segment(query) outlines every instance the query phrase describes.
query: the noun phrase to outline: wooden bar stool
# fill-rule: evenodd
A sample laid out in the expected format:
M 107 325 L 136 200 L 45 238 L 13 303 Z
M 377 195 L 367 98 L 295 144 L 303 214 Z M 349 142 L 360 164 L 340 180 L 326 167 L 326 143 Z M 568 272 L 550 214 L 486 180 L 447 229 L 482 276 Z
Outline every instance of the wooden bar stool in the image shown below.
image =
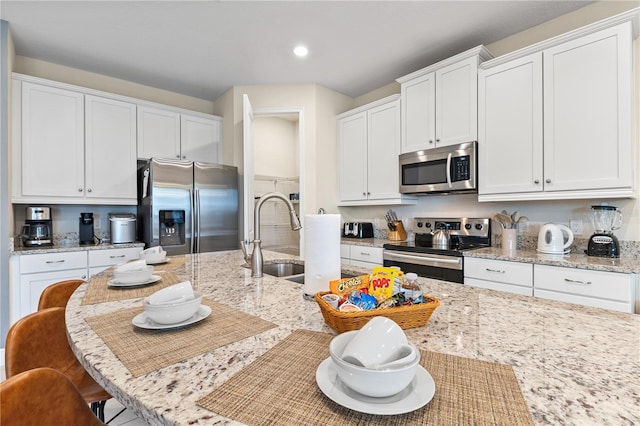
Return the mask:
M 105 424 L 94 415 L 77 389 L 69 379 L 55 369 L 47 368 L 35 368 L 13 376 L 0 384 L 0 424 L 4 426 L 47 426 L 70 425 L 100 426 Z
M 38 306 L 38 311 L 53 307 L 66 307 L 68 301 L 73 293 L 84 281 L 82 280 L 76 279 L 74 280 L 68 280 L 55 283 L 50 285 L 44 289 L 40 296 Z
M 18 374 L 35 368 L 46 367 L 52 368 L 62 373 L 75 385 L 86 402 L 90 404 L 93 411 L 100 420 L 104 422 L 104 405 L 111 396 L 89 375 L 73 353 L 67 339 L 65 323 L 65 307 L 53 307 L 36 312 L 22 318 L 12 325 L 6 337 L 5 348 L 5 367 L 6 377 L 10 378 Z

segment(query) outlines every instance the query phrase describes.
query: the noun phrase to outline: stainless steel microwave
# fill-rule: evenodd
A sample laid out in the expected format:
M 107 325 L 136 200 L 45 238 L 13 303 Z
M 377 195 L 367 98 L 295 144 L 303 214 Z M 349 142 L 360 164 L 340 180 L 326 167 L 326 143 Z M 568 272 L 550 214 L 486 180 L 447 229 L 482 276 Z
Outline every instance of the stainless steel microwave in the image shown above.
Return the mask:
M 411 194 L 448 193 L 459 192 L 477 192 L 477 142 L 469 142 L 456 145 L 401 154 L 399 157 L 400 193 Z

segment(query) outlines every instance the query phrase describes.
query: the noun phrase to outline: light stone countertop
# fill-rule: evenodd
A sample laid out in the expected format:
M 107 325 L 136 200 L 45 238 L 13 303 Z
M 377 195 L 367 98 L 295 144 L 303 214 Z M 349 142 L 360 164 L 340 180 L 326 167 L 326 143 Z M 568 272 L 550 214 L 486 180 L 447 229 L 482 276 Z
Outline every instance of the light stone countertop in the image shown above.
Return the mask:
M 640 260 L 637 256 L 631 255 L 618 258 L 608 258 L 588 256 L 583 253 L 576 253 L 572 252 L 566 255 L 552 255 L 539 253 L 535 250 L 526 250 L 504 251 L 499 247 L 490 247 L 473 250 L 464 251 L 464 257 L 481 258 L 548 265 L 601 271 L 625 273 L 640 273 Z
M 117 244 L 107 243 L 91 245 L 82 245 L 78 244 L 64 245 L 54 244 L 53 246 L 39 247 L 24 247 L 12 248 L 9 255 L 31 255 L 38 254 L 59 253 L 79 251 L 90 250 L 102 250 L 138 247 L 142 249 L 144 248 L 144 243 L 140 242 L 135 242 L 133 243 L 123 243 Z
M 409 340 L 422 349 L 507 364 L 513 367 L 535 425 L 628 425 L 640 423 L 640 316 L 515 295 L 419 277 L 422 290 L 442 301 L 425 327 L 406 330 Z M 151 424 L 205 425 L 237 423 L 195 405 L 195 401 L 206 395 L 298 328 L 331 332 L 314 301 L 303 298 L 301 285 L 276 277 L 251 278 L 249 270 L 242 267 L 243 261 L 240 250 L 186 256 L 189 261 L 175 272 L 183 279 L 189 279 L 205 296 L 277 324 L 276 328 L 140 377 L 134 378 L 84 321 L 86 317 L 141 305 L 141 299 L 80 306 L 87 285 L 82 285 L 70 299 L 66 313 L 67 328 L 73 350 L 84 365 L 109 393 Z M 265 262 L 296 257 L 265 251 Z

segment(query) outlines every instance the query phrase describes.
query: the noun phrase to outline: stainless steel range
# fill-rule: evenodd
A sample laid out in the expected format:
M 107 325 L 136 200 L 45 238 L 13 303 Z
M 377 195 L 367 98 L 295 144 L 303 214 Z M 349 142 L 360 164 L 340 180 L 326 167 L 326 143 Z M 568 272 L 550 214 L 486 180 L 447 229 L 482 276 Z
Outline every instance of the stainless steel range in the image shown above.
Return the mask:
M 423 277 L 439 279 L 463 284 L 464 278 L 464 262 L 463 253 L 468 250 L 491 246 L 491 238 L 490 219 L 486 218 L 413 218 L 412 223 L 412 228 L 415 232 L 415 241 L 384 244 L 383 260 L 385 266 L 399 266 L 404 273 L 413 272 Z

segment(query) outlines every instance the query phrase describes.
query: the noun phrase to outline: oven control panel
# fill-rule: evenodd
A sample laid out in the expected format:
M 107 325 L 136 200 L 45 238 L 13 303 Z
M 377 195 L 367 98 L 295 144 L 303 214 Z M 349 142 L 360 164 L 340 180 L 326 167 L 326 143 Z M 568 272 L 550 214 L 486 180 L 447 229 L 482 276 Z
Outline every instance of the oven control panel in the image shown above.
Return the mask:
M 485 237 L 490 237 L 490 218 L 432 218 L 418 217 L 413 219 L 413 229 L 415 233 L 431 233 L 438 229 L 448 229 L 451 235 Z

